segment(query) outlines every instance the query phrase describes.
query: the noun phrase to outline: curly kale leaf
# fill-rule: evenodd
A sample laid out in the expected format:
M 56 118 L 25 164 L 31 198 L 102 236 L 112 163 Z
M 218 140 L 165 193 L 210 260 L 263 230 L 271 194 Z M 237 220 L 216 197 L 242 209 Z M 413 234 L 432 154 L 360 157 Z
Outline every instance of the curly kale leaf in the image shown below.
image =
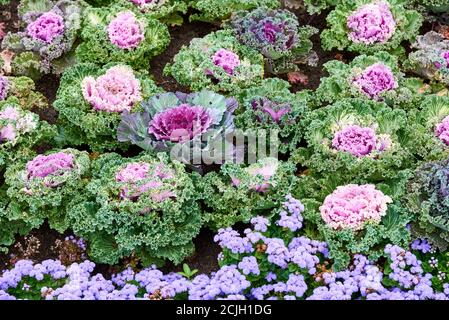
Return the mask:
M 203 89 L 233 93 L 258 83 L 263 78 L 264 72 L 264 67 L 263 56 L 252 49 L 240 44 L 233 34 L 231 30 L 223 30 L 211 33 L 202 38 L 194 38 L 190 43 L 188 47 L 184 46 L 181 49 L 175 56 L 172 64 L 167 64 L 164 70 L 164 74 L 174 77 L 176 81 L 182 85 L 189 87 L 193 91 L 199 91 Z M 237 55 L 240 62 L 231 73 L 226 72 L 221 66 L 215 65 L 212 58 L 220 49 L 224 49 Z

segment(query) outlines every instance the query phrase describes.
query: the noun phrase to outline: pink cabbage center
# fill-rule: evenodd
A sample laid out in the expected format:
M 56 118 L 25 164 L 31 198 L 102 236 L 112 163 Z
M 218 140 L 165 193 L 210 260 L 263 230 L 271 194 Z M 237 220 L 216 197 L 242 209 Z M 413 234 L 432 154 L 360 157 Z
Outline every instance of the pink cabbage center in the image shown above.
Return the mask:
M 148 132 L 156 137 L 157 140 L 163 140 L 177 142 L 182 142 L 190 140 L 196 136 L 205 132 L 211 126 L 212 120 L 207 110 L 201 106 L 192 106 L 188 104 L 182 104 L 182 105 L 168 109 L 155 115 L 153 119 L 150 122 Z
M 348 36 L 353 42 L 358 43 L 370 44 L 377 43 L 384 43 L 392 37 L 396 28 L 396 23 L 388 4 L 382 1 L 381 2 L 373 3 L 362 6 L 347 18 L 347 26 L 350 31 Z
M 231 75 L 233 74 L 235 68 L 239 66 L 241 64 L 240 61 L 239 56 L 233 52 L 229 50 L 224 49 L 220 49 L 212 56 L 212 60 L 214 64 L 214 65 L 219 66 L 223 68 L 225 72 Z
M 340 186 L 331 194 L 326 197 L 320 209 L 321 217 L 329 227 L 335 230 L 348 229 L 357 230 L 361 230 L 366 222 L 380 223 L 382 216 L 386 215 L 387 209 L 387 204 L 392 202 L 392 199 L 376 189 L 374 185 L 368 184 L 364 185 L 348 184 L 350 185 Z
M 441 122 L 437 124 L 434 131 L 436 136 L 444 143 L 449 146 L 449 116 L 446 116 Z
M 368 67 L 358 76 L 353 80 L 353 84 L 363 93 L 370 98 L 375 100 L 379 99 L 379 95 L 384 92 L 395 89 L 399 86 L 398 85 L 390 68 L 382 63 L 377 63 Z
M 366 127 L 361 127 L 357 125 L 348 125 L 343 129 L 335 134 L 332 142 L 332 146 L 336 149 L 340 151 L 348 152 L 353 155 L 357 157 L 365 156 L 369 154 L 376 149 L 376 145 L 377 141 L 375 132 L 372 128 Z
M 28 179 L 37 178 L 44 178 L 50 175 L 54 176 L 58 176 L 62 175 L 66 172 L 73 169 L 74 165 L 74 155 L 62 152 L 52 154 L 48 155 L 39 155 L 32 160 L 27 163 L 26 167 Z
M 164 185 L 164 180 L 171 179 L 174 175 L 172 171 L 166 168 L 163 164 L 159 164 L 154 167 L 147 163 L 130 163 L 116 173 L 116 181 L 122 183 L 123 185 L 120 189 L 120 197 L 123 199 L 129 199 L 135 201 L 144 193 L 151 190 L 150 197 L 157 202 L 161 202 L 165 200 L 177 196 L 171 190 L 160 190 Z
M 109 38 L 112 44 L 122 49 L 133 49 L 137 47 L 144 39 L 144 28 L 142 24 L 138 21 L 133 13 L 128 11 L 129 12 L 123 12 L 118 14 L 116 18 L 111 21 L 107 29 Z
M 30 23 L 27 27 L 27 32 L 29 36 L 35 39 L 43 41 L 47 43 L 52 43 L 53 39 L 62 34 L 64 30 L 64 23 L 63 18 L 59 15 L 55 13 L 50 11 L 45 13 L 40 16 L 34 21 Z

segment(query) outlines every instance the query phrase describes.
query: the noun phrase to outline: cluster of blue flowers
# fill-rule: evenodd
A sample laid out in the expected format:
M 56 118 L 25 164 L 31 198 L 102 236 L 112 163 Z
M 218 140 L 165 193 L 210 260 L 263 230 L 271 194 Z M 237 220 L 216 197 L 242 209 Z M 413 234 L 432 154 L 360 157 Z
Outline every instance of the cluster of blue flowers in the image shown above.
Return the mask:
M 209 275 L 201 274 L 191 278 L 177 273 L 165 274 L 154 266 L 137 271 L 129 267 L 107 279 L 103 275 L 94 273 L 95 264 L 87 260 L 65 266 L 58 260 L 47 260 L 37 264 L 27 259 L 18 261 L 12 270 L 5 270 L 0 278 L 0 299 L 10 299 L 36 297 L 43 299 L 95 299 L 99 300 L 118 299 L 180 299 L 203 300 L 223 299 L 242 300 L 273 300 L 280 299 L 291 300 L 302 299 L 319 300 L 364 299 L 372 300 L 383 299 L 435 299 L 444 300 L 449 299 L 449 283 L 443 285 L 441 291 L 435 290 L 432 280 L 434 276 L 423 269 L 423 263 L 417 255 L 435 252 L 425 239 L 417 239 L 411 246 L 411 250 L 407 250 L 395 245 L 387 245 L 384 250 L 387 260 L 383 265 L 369 260 L 366 256 L 357 254 L 347 269 L 336 272 L 332 270 L 332 264 L 328 257 L 327 243 L 313 240 L 305 236 L 296 237 L 292 236 L 289 242 L 270 236 L 288 228 L 278 223 L 287 215 L 291 217 L 293 225 L 298 226 L 303 219 L 300 213 L 303 209 L 301 202 L 288 195 L 275 223 L 271 225 L 269 219 L 258 217 L 252 219 L 252 228 L 245 229 L 243 235 L 231 228 L 219 230 L 214 240 L 223 248 L 218 258 L 222 267 Z M 72 237 L 66 239 L 79 242 L 80 247 L 84 246 L 82 241 Z

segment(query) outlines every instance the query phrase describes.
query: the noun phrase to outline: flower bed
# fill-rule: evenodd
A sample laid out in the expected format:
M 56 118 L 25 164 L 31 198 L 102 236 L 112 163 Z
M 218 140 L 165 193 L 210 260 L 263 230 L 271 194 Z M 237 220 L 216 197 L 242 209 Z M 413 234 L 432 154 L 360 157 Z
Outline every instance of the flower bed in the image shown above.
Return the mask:
M 6 5 L 0 0 L 5 13 L 0 16 L 0 259 L 0 299 L 63 300 L 172 300 L 449 300 L 449 79 L 449 22 L 444 1 L 364 0 L 243 0 L 84 0 L 19 0 Z

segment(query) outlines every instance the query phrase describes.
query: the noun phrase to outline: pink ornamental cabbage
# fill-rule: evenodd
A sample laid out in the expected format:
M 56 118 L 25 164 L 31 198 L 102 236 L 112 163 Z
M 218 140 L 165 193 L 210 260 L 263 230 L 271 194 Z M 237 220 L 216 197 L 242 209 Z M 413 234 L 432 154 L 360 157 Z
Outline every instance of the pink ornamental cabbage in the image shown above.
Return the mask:
M 190 140 L 206 131 L 212 125 L 212 119 L 207 110 L 201 106 L 192 106 L 188 104 L 181 104 L 181 105 L 165 110 L 155 115 L 149 124 L 148 132 L 156 137 L 157 140 L 162 140 L 176 142 L 184 142 Z
M 116 18 L 111 21 L 107 29 L 109 38 L 111 43 L 122 49 L 133 49 L 137 47 L 144 39 L 144 25 L 137 20 L 133 12 L 128 11 L 119 13 Z
M 53 176 L 58 176 L 62 175 L 66 172 L 72 170 L 74 167 L 74 155 L 62 152 L 52 154 L 48 155 L 39 155 L 30 161 L 26 164 L 27 176 L 29 180 L 36 178 L 44 178 L 50 175 Z
M 449 146 L 449 116 L 446 116 L 441 122 L 437 124 L 434 131 L 436 136 L 443 142 L 447 145 Z
M 220 49 L 212 56 L 212 60 L 215 65 L 223 68 L 225 72 L 231 75 L 233 74 L 235 68 L 239 66 L 240 64 L 240 60 L 238 55 L 233 52 L 229 50 L 224 49 Z
M 28 25 L 27 30 L 28 35 L 34 39 L 43 41 L 47 43 L 52 43 L 53 39 L 62 34 L 64 30 L 64 24 L 63 17 L 53 12 L 49 11 L 49 12 L 44 13 L 35 20 Z
M 152 169 L 148 163 L 131 163 L 116 173 L 116 181 L 125 184 L 120 189 L 120 198 L 123 199 L 137 200 L 142 194 L 150 190 L 153 190 L 151 197 L 155 202 L 161 202 L 165 200 L 176 196 L 171 190 L 157 190 L 164 186 L 164 180 L 170 179 L 174 177 L 172 170 L 167 170 L 163 164 L 159 164 Z
M 391 38 L 394 33 L 396 28 L 396 24 L 388 3 L 381 1 L 362 6 L 347 18 L 347 26 L 350 31 L 349 35 L 348 35 L 351 40 L 356 43 L 363 43 L 368 45 L 375 43 L 385 43 Z
M 3 76 L 0 76 L 0 101 L 6 99 L 8 92 L 9 86 L 9 82 L 7 78 Z
M 0 142 L 8 141 L 12 141 L 16 139 L 17 133 L 13 125 L 11 124 L 7 124 L 6 126 L 1 128 L 0 131 Z
M 374 185 L 368 184 L 364 185 L 348 184 L 350 185 L 340 186 L 331 194 L 326 197 L 323 203 L 320 207 L 321 217 L 329 227 L 335 230 L 347 229 L 351 229 L 355 231 L 363 229 L 365 222 L 379 223 L 382 217 L 386 215 L 387 208 L 387 204 L 392 202 L 392 199 L 376 189 Z
M 0 112 L 0 120 L 18 120 L 20 116 L 20 115 L 19 111 L 15 108 L 11 106 L 7 106 L 4 110 Z
M 348 125 L 343 129 L 335 134 L 332 142 L 332 146 L 336 149 L 340 151 L 348 152 L 353 155 L 357 157 L 365 156 L 376 150 L 377 144 L 377 140 L 375 132 L 372 128 L 366 127 L 361 127 L 357 125 Z
M 353 84 L 363 93 L 370 98 L 375 100 L 379 100 L 379 95 L 384 92 L 395 89 L 399 86 L 398 85 L 390 68 L 382 63 L 377 63 L 368 67 L 359 75 L 353 80 Z
M 126 66 L 114 66 L 108 70 L 105 74 L 95 79 L 91 75 L 82 80 L 82 92 L 85 99 L 97 110 L 109 112 L 117 112 L 130 111 L 134 105 L 142 99 L 140 82 L 134 75 L 132 69 Z

